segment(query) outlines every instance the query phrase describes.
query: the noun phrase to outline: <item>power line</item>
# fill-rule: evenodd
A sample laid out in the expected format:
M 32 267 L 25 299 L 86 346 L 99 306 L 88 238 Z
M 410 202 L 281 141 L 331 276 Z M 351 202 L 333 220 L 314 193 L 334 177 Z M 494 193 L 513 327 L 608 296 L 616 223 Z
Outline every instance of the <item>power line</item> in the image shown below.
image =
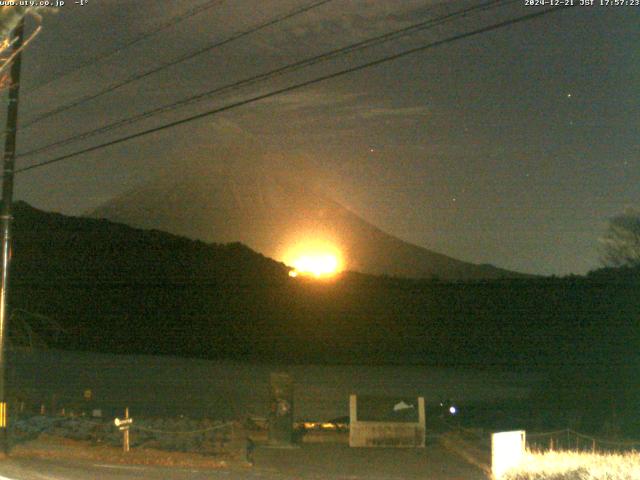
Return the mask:
M 475 11 L 484 10 L 515 2 L 520 0 L 492 0 L 473 7 L 470 7 L 435 18 L 431 18 L 421 22 L 358 42 L 289 64 L 271 71 L 208 90 L 182 100 L 148 110 L 139 114 L 117 121 L 107 125 L 53 142 L 19 154 L 19 158 L 36 154 L 77 141 L 82 140 L 128 125 L 136 123 L 144 119 L 168 112 L 187 105 L 199 102 L 216 95 L 280 76 L 345 54 L 354 52 L 394 40 L 400 37 L 404 36 L 449 22 Z
M 171 18 L 169 21 L 160 24 L 147 32 L 116 48 L 108 52 L 96 55 L 89 59 L 78 64 L 70 69 L 51 78 L 33 88 L 29 93 L 33 93 L 50 84 L 62 78 L 119 53 L 159 33 L 201 13 L 225 1 L 226 0 L 211 0 L 203 4 L 195 7 L 181 14 Z
M 456 35 L 424 45 L 405 50 L 399 53 L 391 55 L 353 67 L 302 82 L 220 107 L 209 111 L 194 115 L 159 126 L 80 150 L 15 170 L 20 173 L 60 162 L 83 154 L 88 153 L 174 127 L 265 99 L 293 91 L 308 86 L 336 78 L 368 68 L 399 59 L 406 56 L 477 35 L 527 21 L 571 7 L 567 6 L 559 6 L 507 20 L 471 31 Z
M 287 20 L 291 18 L 319 7 L 334 0 L 320 0 L 269 20 L 247 30 L 232 35 L 223 40 L 214 43 L 190 53 L 141 73 L 135 74 L 96 93 L 90 94 L 51 110 L 40 115 L 30 120 L 24 124 L 22 128 L 27 128 L 43 120 L 83 104 L 112 92 L 132 83 L 155 74 L 168 68 L 191 59 L 256 32 Z

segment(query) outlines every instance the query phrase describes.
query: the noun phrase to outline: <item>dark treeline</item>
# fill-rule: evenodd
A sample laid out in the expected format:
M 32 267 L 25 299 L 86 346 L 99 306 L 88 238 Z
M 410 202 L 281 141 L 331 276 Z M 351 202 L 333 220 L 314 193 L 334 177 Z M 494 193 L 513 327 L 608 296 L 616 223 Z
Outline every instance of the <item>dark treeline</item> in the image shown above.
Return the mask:
M 336 280 L 323 282 L 288 277 L 287 267 L 264 257 L 239 244 L 208 245 L 158 232 L 142 231 L 104 221 L 68 217 L 40 212 L 22 204 L 17 204 L 11 307 L 55 319 L 68 333 L 48 339 L 52 347 L 119 353 L 144 353 L 260 361 L 312 362 L 417 363 L 484 366 L 513 365 L 552 372 L 556 402 L 566 398 L 582 401 L 591 393 L 591 403 L 627 404 L 638 396 L 637 381 L 640 376 L 640 271 L 629 269 L 604 269 L 583 277 L 514 279 L 446 283 L 433 280 L 411 280 L 346 273 Z
M 345 274 L 336 280 L 324 281 L 289 277 L 287 267 L 255 253 L 241 244 L 209 245 L 160 232 L 139 230 L 105 221 L 48 214 L 18 203 L 16 216 L 11 299 L 11 307 L 56 319 L 71 333 L 54 346 L 107 351 L 161 353 L 204 357 L 271 358 L 296 361 L 349 361 L 390 362 L 410 359 L 449 364 L 521 364 L 531 366 L 554 364 L 625 363 L 637 351 L 640 304 L 638 269 L 602 269 L 584 277 L 511 279 L 464 282 L 445 282 Z

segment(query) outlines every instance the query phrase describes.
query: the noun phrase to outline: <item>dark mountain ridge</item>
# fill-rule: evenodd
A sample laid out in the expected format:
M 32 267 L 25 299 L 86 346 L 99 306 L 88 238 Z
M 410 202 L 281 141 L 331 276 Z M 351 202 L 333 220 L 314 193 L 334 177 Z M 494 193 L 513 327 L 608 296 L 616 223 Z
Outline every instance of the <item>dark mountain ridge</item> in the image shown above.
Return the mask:
M 622 351 L 636 356 L 638 337 L 634 324 L 639 318 L 638 276 L 626 276 L 623 282 L 599 275 L 561 279 L 545 278 L 446 282 L 430 280 L 414 280 L 346 273 L 330 281 L 288 277 L 288 267 L 256 253 L 241 244 L 211 245 L 157 231 L 141 230 L 102 220 L 69 217 L 40 211 L 20 202 L 15 209 L 11 307 L 55 318 L 73 334 L 58 347 L 117 352 L 174 354 L 210 358 L 249 358 L 294 361 L 399 362 L 540 364 L 553 361 L 567 363 L 623 360 Z
M 210 244 L 154 230 L 142 230 L 104 220 L 71 217 L 55 213 L 42 212 L 23 202 L 17 202 L 14 208 L 14 256 L 11 267 L 16 272 L 14 282 L 56 282 L 91 281 L 96 283 L 131 282 L 135 281 L 150 282 L 206 281 L 206 280 L 243 282 L 282 279 L 287 277 L 289 269 L 283 264 L 271 260 L 239 243 L 222 244 Z
M 449 280 L 506 278 L 525 277 L 525 275 L 488 265 L 478 265 L 456 259 L 401 240 L 380 230 L 338 203 L 309 186 L 290 172 L 286 174 L 271 168 L 244 168 L 208 170 L 202 172 L 185 174 L 179 178 L 164 179 L 145 185 L 109 202 L 89 213 L 90 218 L 103 218 L 141 228 L 156 229 L 208 242 L 240 242 L 269 257 L 285 262 L 293 244 L 310 239 L 333 245 L 342 253 L 345 269 L 376 275 L 387 275 L 414 278 L 438 278 Z

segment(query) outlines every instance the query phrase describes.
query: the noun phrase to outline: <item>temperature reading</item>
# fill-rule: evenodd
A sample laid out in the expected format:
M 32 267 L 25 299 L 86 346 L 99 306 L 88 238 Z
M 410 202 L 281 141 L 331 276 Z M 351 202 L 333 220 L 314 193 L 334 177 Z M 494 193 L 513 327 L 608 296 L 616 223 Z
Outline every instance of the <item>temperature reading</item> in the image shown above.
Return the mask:
M 76 4 L 82 6 L 83 6 L 87 5 L 89 0 L 76 0 L 75 3 Z

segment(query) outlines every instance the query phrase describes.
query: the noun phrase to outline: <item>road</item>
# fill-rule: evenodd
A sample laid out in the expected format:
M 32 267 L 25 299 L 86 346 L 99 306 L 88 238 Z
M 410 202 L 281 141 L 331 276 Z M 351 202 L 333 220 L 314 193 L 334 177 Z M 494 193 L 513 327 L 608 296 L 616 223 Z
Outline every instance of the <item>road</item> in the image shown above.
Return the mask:
M 158 467 L 138 465 L 114 465 L 88 462 L 61 460 L 49 460 L 21 458 L 6 460 L 0 463 L 0 480 L 85 480 L 89 479 L 112 480 L 137 479 L 152 480 L 166 480 L 170 479 L 179 480 L 223 479 L 227 480 L 253 479 L 264 478 L 260 473 L 249 470 L 242 471 L 220 470 L 203 470 L 180 468 Z
M 211 470 L 133 465 L 114 465 L 103 463 L 63 460 L 47 460 L 27 458 L 11 458 L 0 462 L 0 480 L 82 480 L 91 479 L 114 480 L 133 479 L 156 480 L 208 479 L 245 480 L 259 479 L 264 480 L 301 479 L 316 480 L 416 480 L 420 479 L 439 480 L 483 480 L 487 478 L 480 471 L 438 445 L 431 445 L 424 449 L 351 449 L 347 445 L 331 444 L 309 444 L 296 449 L 279 449 L 259 448 L 255 454 L 255 467 L 239 467 Z

